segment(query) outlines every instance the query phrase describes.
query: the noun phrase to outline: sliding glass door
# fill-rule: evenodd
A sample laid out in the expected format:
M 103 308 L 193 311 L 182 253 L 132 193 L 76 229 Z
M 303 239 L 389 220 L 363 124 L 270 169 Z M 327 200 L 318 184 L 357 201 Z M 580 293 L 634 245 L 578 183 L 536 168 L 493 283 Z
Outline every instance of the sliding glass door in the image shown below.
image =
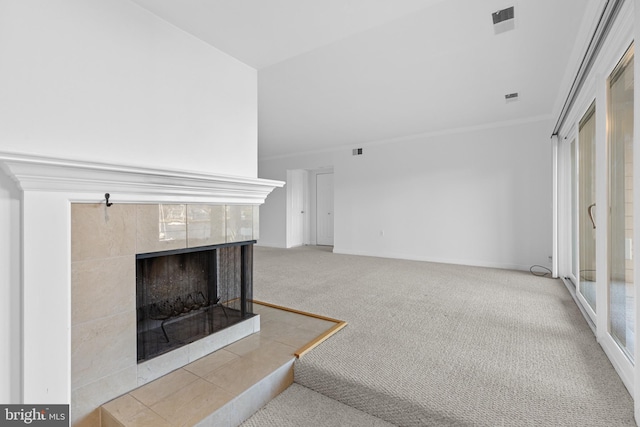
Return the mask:
M 578 254 L 577 258 L 578 284 L 577 290 L 581 297 L 581 302 L 592 310 L 588 311 L 595 322 L 596 302 L 596 232 L 595 209 L 596 205 L 595 172 L 595 102 L 590 107 L 581 120 L 579 126 L 577 149 L 575 156 L 575 172 L 577 176 L 577 185 L 576 196 L 574 200 L 574 219 L 576 226 Z
M 633 159 L 640 154 L 634 141 L 634 123 L 640 111 L 634 111 L 635 98 L 634 65 L 634 36 L 637 28 L 631 3 L 615 0 L 606 4 L 603 12 L 619 13 L 612 21 L 616 22 L 617 31 L 603 36 L 602 47 L 593 57 L 589 57 L 589 65 L 579 71 L 574 83 L 576 90 L 566 101 L 555 128 L 552 140 L 555 189 L 554 254 L 554 270 L 563 280 L 596 336 L 598 342 L 629 391 L 636 396 L 635 414 L 640 414 L 640 369 L 635 365 L 637 341 L 636 333 L 640 303 L 636 294 L 636 275 L 640 274 L 634 252 L 634 237 L 640 230 L 634 227 L 638 219 L 634 204 L 640 197 L 640 188 L 636 188 L 640 165 Z
M 609 200 L 609 222 L 608 226 L 609 246 L 608 260 L 609 326 L 611 335 L 632 362 L 635 348 L 634 336 L 635 312 L 634 300 L 633 259 L 633 135 L 634 68 L 632 46 L 608 78 L 608 103 L 607 116 L 608 128 L 609 180 L 608 186 Z

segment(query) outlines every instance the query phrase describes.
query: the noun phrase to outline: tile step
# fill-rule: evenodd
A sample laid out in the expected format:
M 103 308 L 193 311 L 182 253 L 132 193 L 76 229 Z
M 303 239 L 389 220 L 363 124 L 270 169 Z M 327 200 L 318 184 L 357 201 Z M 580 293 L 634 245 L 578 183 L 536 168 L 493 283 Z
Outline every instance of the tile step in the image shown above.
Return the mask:
M 294 383 L 294 361 L 346 326 L 345 322 L 256 301 L 254 301 L 254 309 L 261 319 L 260 331 L 237 341 L 135 389 L 101 406 L 100 410 L 101 426 L 106 427 L 237 426 Z
M 209 396 L 192 396 L 185 404 L 183 394 L 178 392 L 173 395 L 174 401 L 164 399 L 162 403 L 166 409 L 174 409 L 173 404 L 183 415 L 177 415 L 172 423 L 157 412 L 157 406 L 147 407 L 138 401 L 132 402 L 133 397 L 129 393 L 101 407 L 101 427 L 134 427 L 151 426 L 155 427 L 182 426 L 237 426 L 252 415 L 287 388 L 293 383 L 293 365 L 296 357 L 290 359 L 228 401 L 228 393 L 222 392 L 222 400 Z

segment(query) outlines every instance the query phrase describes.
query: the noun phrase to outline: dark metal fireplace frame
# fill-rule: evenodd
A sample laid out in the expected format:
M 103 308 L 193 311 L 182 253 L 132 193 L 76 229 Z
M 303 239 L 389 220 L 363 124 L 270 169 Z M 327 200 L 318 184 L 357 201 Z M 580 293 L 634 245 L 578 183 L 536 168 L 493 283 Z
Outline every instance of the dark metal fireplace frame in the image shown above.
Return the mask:
M 182 295 L 177 295 L 151 303 L 142 305 L 137 301 L 138 335 L 138 363 L 144 362 L 167 352 L 188 344 L 253 316 L 252 310 L 253 262 L 253 246 L 256 240 L 229 243 L 140 254 L 136 254 L 137 286 L 141 286 L 138 279 L 145 273 L 140 271 L 141 261 L 150 259 L 175 255 L 186 255 L 194 253 L 205 253 L 233 247 L 240 247 L 239 294 L 231 300 L 221 301 L 221 297 L 229 295 L 218 295 L 218 285 L 216 278 L 218 274 L 218 251 L 210 255 L 215 261 L 209 268 L 207 280 L 207 295 L 199 291 L 192 292 Z M 179 322 L 198 315 L 204 316 L 208 323 L 207 330 L 204 335 L 200 332 L 190 337 L 181 337 L 178 343 L 171 341 L 167 328 L 169 324 Z M 166 345 L 158 344 L 155 350 L 149 351 L 147 343 L 150 329 L 141 325 L 149 320 L 158 321 L 162 335 L 155 333 L 156 337 L 162 337 Z M 227 321 L 214 323 L 215 310 L 222 313 Z M 233 310 L 224 306 L 231 301 L 235 302 Z M 239 273 L 235 270 L 229 270 L 233 275 Z M 230 319 L 229 312 L 234 314 Z M 136 295 L 140 296 L 139 288 Z

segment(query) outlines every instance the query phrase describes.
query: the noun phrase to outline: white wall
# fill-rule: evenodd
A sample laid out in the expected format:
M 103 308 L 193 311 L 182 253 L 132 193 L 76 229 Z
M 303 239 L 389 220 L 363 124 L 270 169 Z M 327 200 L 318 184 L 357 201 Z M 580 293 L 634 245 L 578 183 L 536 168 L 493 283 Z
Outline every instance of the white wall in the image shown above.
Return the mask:
M 257 78 L 255 70 L 168 24 L 128 0 L 0 0 L 0 150 L 92 161 L 253 177 L 257 177 Z M 20 193 L 5 175 L 0 181 L 0 288 L 0 403 L 20 403 L 20 313 L 15 311 L 20 305 Z
M 508 268 L 527 269 L 535 263 L 550 267 L 552 218 L 550 130 L 553 124 L 551 119 L 533 122 L 420 137 L 396 143 L 365 144 L 363 156 L 353 156 L 349 149 L 321 155 L 314 160 L 314 156 L 292 157 L 259 161 L 260 174 L 266 178 L 282 179 L 281 170 L 296 168 L 312 168 L 332 163 L 334 167 L 335 191 L 335 252 Z M 261 209 L 261 244 L 280 242 L 279 234 L 283 233 L 284 199 L 272 197 Z M 278 227 L 272 230 L 271 225 L 276 222 Z
M 257 74 L 255 70 L 161 20 L 128 0 L 0 0 L 0 138 L 2 150 L 147 166 L 193 170 L 256 177 L 257 167 Z

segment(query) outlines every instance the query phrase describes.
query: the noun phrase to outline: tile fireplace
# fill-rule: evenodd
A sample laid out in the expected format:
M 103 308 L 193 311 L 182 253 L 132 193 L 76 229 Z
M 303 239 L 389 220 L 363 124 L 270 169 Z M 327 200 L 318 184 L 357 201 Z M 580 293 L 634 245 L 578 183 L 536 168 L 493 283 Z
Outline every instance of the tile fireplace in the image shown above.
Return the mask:
M 95 409 L 101 404 L 261 329 L 258 317 L 251 312 L 252 279 L 252 247 L 258 237 L 259 229 L 255 206 L 248 205 L 164 204 L 115 204 L 109 207 L 105 204 L 71 203 L 71 374 L 72 418 L 76 426 L 89 425 L 97 415 Z
M 249 177 L 237 177 L 179 171 L 172 171 L 0 152 L 0 168 L 15 181 L 22 192 L 21 208 L 22 216 L 21 279 L 22 301 L 22 393 L 24 401 L 35 404 L 71 404 L 73 425 L 91 425 L 95 420 L 95 408 L 120 395 L 215 350 L 216 342 L 229 344 L 235 335 L 247 336 L 259 327 L 254 317 L 141 363 L 137 361 L 136 255 L 150 253 L 253 241 L 258 238 L 258 207 L 273 189 L 282 186 L 282 182 Z M 183 212 L 184 221 L 174 221 L 176 212 Z M 107 208 L 105 196 L 108 191 L 112 205 Z

